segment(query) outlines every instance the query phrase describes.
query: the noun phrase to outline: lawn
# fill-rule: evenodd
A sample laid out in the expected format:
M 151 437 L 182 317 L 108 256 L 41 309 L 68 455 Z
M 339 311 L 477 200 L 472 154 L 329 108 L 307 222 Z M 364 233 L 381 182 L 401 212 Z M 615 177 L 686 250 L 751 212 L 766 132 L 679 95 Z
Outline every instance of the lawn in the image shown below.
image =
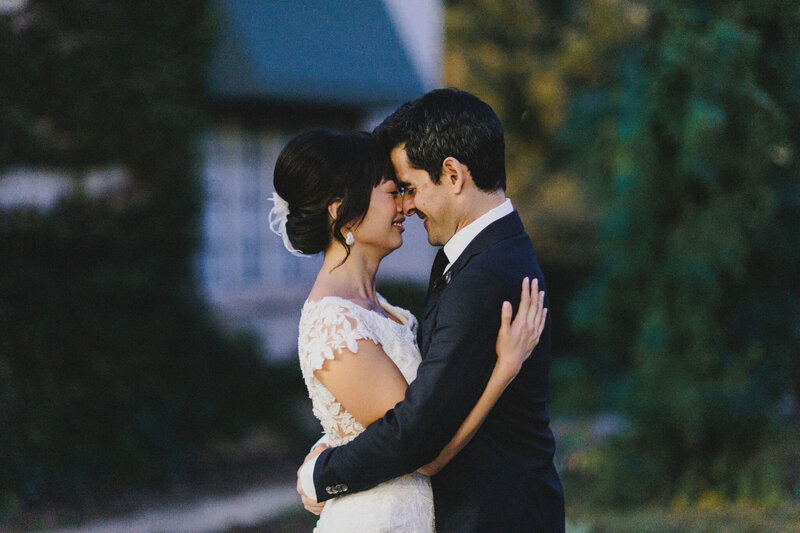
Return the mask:
M 693 508 L 675 509 L 656 507 L 632 510 L 593 510 L 567 501 L 567 533 L 673 533 L 684 532 L 701 533 L 722 532 L 731 533 L 800 532 L 800 505 L 787 505 L 770 508 L 761 508 L 753 506 L 724 505 L 716 504 L 712 506 L 702 505 Z M 276 533 L 292 533 L 311 532 L 317 518 L 305 511 L 293 510 L 280 519 L 255 528 L 235 531 L 242 533 L 254 533 L 258 531 L 268 531 Z

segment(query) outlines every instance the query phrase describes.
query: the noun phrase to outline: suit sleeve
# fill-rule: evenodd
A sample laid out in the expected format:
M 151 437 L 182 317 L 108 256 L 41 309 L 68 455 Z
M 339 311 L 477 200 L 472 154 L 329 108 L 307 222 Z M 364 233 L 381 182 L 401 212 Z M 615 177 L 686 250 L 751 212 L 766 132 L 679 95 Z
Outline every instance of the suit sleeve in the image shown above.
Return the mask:
M 501 302 L 506 298 L 517 304 L 509 285 L 495 276 L 488 276 L 468 267 L 457 274 L 442 293 L 436 311 L 435 326 L 430 335 L 431 342 L 416 378 L 409 386 L 404 399 L 347 445 L 326 450 L 317 461 L 314 472 L 314 484 L 319 502 L 341 494 L 361 491 L 398 476 L 411 472 L 434 459 L 453 436 L 484 390 L 496 361 L 495 344 L 500 321 Z

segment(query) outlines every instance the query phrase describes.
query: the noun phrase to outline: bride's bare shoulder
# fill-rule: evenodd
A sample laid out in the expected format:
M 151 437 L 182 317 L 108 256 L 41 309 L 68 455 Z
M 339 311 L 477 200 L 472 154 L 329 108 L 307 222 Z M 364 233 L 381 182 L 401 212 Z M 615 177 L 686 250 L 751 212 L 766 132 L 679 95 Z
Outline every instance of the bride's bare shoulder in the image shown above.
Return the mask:
M 344 300 L 352 304 L 373 311 L 376 306 L 371 300 L 364 298 L 352 293 L 352 291 L 343 290 L 339 288 L 322 284 L 316 284 L 310 292 L 307 298 L 308 302 L 316 303 L 326 298 L 331 298 L 339 301 Z
M 327 297 L 344 298 L 340 293 L 342 291 L 337 291 L 336 288 L 327 284 L 317 282 L 312 288 L 307 298 L 307 301 L 312 302 L 317 302 Z

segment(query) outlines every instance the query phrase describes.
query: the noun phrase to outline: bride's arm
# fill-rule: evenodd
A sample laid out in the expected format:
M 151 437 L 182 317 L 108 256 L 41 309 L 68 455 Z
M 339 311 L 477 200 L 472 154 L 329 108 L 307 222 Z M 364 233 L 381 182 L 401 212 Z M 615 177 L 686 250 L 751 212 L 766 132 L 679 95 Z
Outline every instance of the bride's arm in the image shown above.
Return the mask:
M 527 278 L 523 282 L 521 300 L 517 315 L 511 323 L 512 308 L 509 302 L 502 303 L 501 325 L 496 345 L 498 358 L 488 383 L 478 401 L 457 431 L 455 435 L 434 461 L 418 469 L 420 473 L 431 476 L 439 472 L 474 436 L 505 389 L 518 373 L 522 365 L 538 342 L 545 322 L 547 309 L 543 309 L 544 293 L 538 291 L 538 279 L 530 285 Z
M 334 358 L 326 361 L 321 369 L 313 373 L 342 406 L 347 411 L 355 418 L 358 423 L 365 427 L 381 417 L 404 398 L 407 383 L 401 372 L 380 346 L 369 340 L 358 340 L 356 351 L 345 349 L 335 353 Z
M 326 359 L 319 370 L 313 371 L 315 375 L 341 405 L 343 409 L 350 413 L 364 428 L 381 417 L 404 398 L 407 382 L 398 368 L 385 353 L 380 346 L 369 340 L 357 340 L 355 350 L 345 349 L 334 351 L 333 359 Z M 316 515 L 320 514 L 326 502 L 318 503 L 315 495 L 305 495 L 300 467 L 298 474 L 297 488 L 306 509 Z M 328 445 L 318 442 L 304 460 L 303 464 L 319 454 Z

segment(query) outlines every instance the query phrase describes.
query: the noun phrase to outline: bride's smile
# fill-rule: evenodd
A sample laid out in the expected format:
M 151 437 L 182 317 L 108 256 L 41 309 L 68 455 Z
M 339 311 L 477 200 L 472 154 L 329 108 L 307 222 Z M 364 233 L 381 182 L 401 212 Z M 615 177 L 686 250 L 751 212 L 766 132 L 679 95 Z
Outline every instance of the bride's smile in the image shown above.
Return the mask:
M 379 184 L 372 189 L 368 211 L 361 222 L 352 230 L 355 240 L 354 249 L 373 247 L 380 253 L 382 257 L 401 246 L 405 219 L 402 208 L 402 195 L 398 186 L 395 181 L 384 178 Z

